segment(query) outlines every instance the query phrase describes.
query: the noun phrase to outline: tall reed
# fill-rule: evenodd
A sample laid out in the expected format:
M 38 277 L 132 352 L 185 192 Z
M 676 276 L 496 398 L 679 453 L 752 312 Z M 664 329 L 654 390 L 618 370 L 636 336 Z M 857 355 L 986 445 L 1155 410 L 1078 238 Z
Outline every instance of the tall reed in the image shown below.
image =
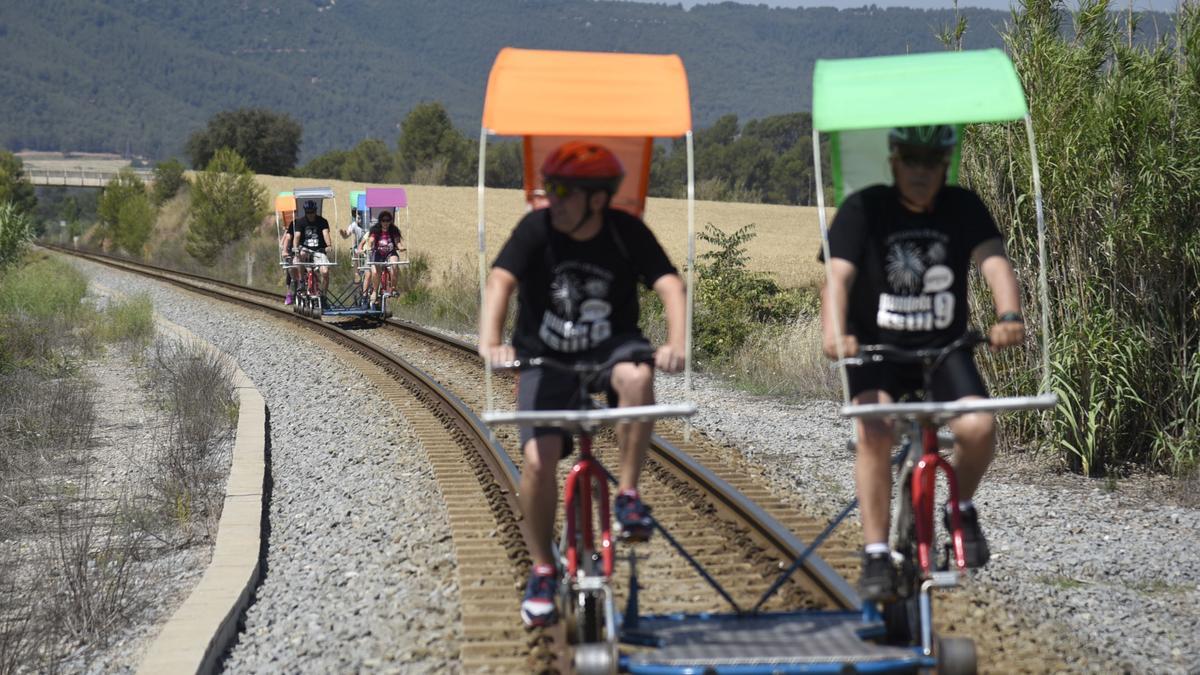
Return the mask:
M 1060 28 L 1064 5 L 1056 0 L 1029 0 L 1013 17 L 1004 38 L 1029 99 L 1045 195 L 1053 387 L 1062 400 L 1051 423 L 1026 415 L 1011 432 L 1025 444 L 1041 444 L 1061 450 L 1072 468 L 1088 474 L 1107 473 L 1133 465 L 1184 473 L 1200 459 L 1200 339 L 1200 57 L 1200 13 L 1193 1 L 1181 6 L 1174 35 L 1145 46 L 1131 45 L 1125 27 L 1104 0 L 1085 0 L 1073 15 L 1074 31 L 1068 38 Z M 967 183 L 984 197 L 1004 232 L 1023 285 L 1031 338 L 1038 339 L 1037 238 L 1028 148 L 1023 123 L 970 126 L 965 139 L 964 172 Z M 1038 354 L 1033 348 L 1021 353 L 1006 353 L 989 359 L 990 378 L 999 394 L 1028 393 L 1038 387 Z M 991 304 L 976 302 L 981 313 Z

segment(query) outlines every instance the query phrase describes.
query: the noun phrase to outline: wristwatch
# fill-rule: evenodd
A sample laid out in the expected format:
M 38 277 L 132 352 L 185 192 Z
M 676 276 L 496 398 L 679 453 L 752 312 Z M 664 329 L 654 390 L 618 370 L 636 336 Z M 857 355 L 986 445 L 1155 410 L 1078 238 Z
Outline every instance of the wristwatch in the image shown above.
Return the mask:
M 1024 319 L 1020 312 L 1006 312 L 997 317 L 997 323 L 1011 322 L 1024 323 Z

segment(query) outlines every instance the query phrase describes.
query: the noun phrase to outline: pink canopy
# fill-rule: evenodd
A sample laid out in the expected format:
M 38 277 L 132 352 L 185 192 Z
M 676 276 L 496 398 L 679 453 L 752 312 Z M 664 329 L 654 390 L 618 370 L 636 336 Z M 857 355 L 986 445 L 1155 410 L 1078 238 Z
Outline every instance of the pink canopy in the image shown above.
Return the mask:
M 365 197 L 367 209 L 387 207 L 398 208 L 403 208 L 407 207 L 407 197 L 405 189 L 401 187 L 396 187 L 392 188 L 367 188 Z

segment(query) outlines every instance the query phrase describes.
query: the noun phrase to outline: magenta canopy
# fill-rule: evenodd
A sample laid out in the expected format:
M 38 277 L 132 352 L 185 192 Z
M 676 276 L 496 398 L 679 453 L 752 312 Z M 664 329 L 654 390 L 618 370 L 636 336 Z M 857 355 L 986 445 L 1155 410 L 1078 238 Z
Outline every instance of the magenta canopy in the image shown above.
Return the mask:
M 395 187 L 393 188 L 367 188 L 365 197 L 367 208 L 377 208 L 386 207 L 403 208 L 407 207 L 407 197 L 405 189 L 401 187 Z

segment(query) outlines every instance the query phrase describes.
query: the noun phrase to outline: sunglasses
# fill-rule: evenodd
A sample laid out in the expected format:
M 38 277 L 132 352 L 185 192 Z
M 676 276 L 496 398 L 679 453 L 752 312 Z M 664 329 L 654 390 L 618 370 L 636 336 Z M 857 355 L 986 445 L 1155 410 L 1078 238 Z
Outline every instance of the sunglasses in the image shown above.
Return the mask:
M 546 192 L 547 196 L 552 196 L 561 199 L 565 199 L 574 192 L 576 188 L 569 184 L 558 181 L 549 180 L 544 182 L 543 186 Z
M 924 150 L 904 148 L 896 150 L 896 155 L 900 162 L 911 168 L 917 168 L 934 169 L 944 164 L 948 159 L 948 153 L 938 150 Z
M 391 218 L 380 218 L 378 222 L 383 223 L 388 223 L 393 222 Z

